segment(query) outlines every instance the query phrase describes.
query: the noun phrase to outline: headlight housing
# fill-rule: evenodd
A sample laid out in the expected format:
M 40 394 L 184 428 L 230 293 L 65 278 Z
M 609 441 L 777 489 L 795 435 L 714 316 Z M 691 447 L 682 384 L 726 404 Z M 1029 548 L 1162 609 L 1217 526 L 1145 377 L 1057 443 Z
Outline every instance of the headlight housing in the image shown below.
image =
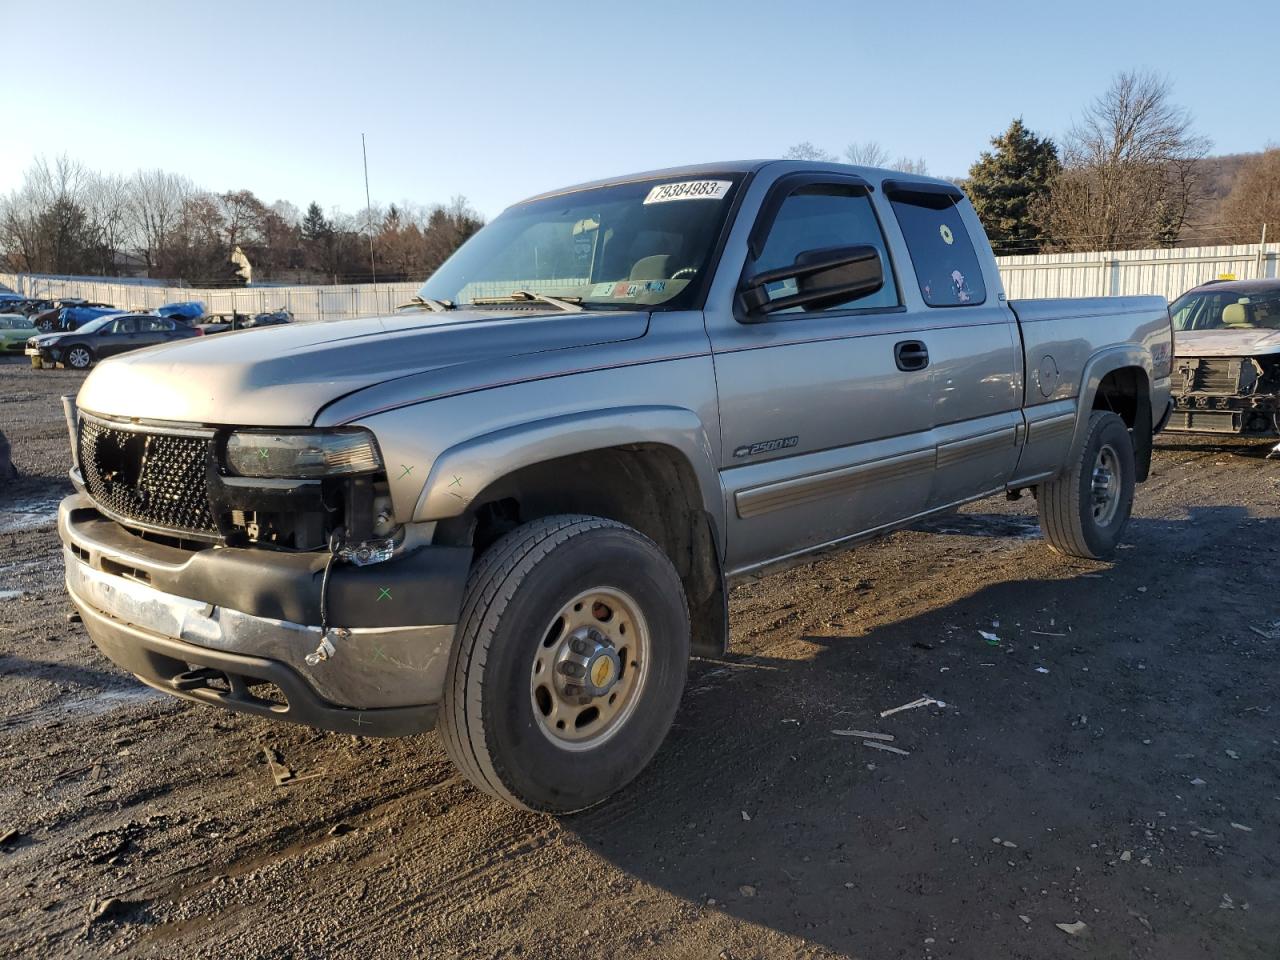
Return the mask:
M 343 429 L 281 432 L 269 431 L 237 431 L 229 435 L 226 446 L 226 465 L 234 473 L 242 477 L 308 479 L 373 473 L 382 470 L 383 462 L 374 434 L 363 428 L 341 428 Z

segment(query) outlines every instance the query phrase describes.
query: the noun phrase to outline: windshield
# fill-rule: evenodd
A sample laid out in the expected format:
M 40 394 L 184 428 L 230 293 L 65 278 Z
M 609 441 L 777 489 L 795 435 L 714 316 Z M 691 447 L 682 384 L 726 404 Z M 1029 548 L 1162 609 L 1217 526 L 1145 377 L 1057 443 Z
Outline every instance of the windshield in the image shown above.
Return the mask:
M 108 314 L 91 320 L 78 326 L 76 332 L 81 333 L 90 333 L 98 331 L 108 323 L 117 318 L 117 314 Z
M 463 305 L 490 298 L 510 298 L 519 291 L 579 301 L 588 308 L 618 309 L 638 306 L 668 309 L 689 307 L 708 269 L 738 179 L 736 174 L 706 178 L 653 180 L 578 191 L 511 207 L 473 236 L 429 278 L 419 292 L 420 298 Z
M 1170 309 L 1175 330 L 1182 331 L 1236 329 L 1280 329 L 1280 289 L 1258 293 L 1243 294 L 1237 290 L 1216 290 L 1211 290 L 1187 293 L 1173 303 Z

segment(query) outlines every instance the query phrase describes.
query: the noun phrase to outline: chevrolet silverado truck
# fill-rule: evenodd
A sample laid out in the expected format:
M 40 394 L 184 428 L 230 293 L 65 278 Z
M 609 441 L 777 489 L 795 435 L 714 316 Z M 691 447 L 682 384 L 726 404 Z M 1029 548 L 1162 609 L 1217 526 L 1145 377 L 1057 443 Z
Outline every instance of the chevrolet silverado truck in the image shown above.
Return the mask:
M 1170 431 L 1274 438 L 1280 434 L 1280 279 L 1242 281 L 1212 281 L 1191 290 L 1173 302 L 1170 308 L 1176 332 L 1174 374 L 1171 387 L 1176 407 L 1167 427 Z
M 68 590 L 93 641 L 115 662 L 158 690 L 239 711 L 356 735 L 405 736 L 437 727 L 450 758 L 481 790 L 525 808 L 564 813 L 596 804 L 635 777 L 659 749 L 678 709 L 690 657 L 722 655 L 728 642 L 727 583 L 829 549 L 847 546 L 980 498 L 1034 491 L 1049 545 L 1070 556 L 1105 558 L 1117 545 L 1170 403 L 1171 325 L 1166 301 L 1150 297 L 1008 302 L 981 224 L 961 191 L 948 182 L 874 169 L 793 161 L 756 161 L 667 169 L 558 190 L 515 204 L 477 233 L 428 279 L 413 302 L 392 315 L 298 324 L 147 349 L 104 361 L 67 405 L 77 491 L 59 509 Z

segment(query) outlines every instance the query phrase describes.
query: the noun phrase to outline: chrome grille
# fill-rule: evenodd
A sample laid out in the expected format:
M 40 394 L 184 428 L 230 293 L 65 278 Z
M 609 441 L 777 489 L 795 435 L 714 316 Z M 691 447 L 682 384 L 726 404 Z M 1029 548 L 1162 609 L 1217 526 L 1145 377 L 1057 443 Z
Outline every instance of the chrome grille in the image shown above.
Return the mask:
M 207 536 L 218 534 L 210 508 L 206 475 L 212 442 L 212 435 L 142 431 L 122 428 L 81 413 L 79 424 L 79 462 L 87 492 L 105 511 L 125 523 L 134 522 L 146 528 Z

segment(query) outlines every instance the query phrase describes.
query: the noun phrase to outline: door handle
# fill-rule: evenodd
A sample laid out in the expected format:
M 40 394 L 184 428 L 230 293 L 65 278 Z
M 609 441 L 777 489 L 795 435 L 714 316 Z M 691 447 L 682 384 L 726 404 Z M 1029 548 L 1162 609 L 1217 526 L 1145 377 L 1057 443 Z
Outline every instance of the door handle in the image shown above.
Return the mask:
M 927 347 L 922 341 L 914 340 L 898 342 L 894 348 L 895 361 L 898 369 L 905 372 L 921 370 L 928 366 L 929 358 Z

